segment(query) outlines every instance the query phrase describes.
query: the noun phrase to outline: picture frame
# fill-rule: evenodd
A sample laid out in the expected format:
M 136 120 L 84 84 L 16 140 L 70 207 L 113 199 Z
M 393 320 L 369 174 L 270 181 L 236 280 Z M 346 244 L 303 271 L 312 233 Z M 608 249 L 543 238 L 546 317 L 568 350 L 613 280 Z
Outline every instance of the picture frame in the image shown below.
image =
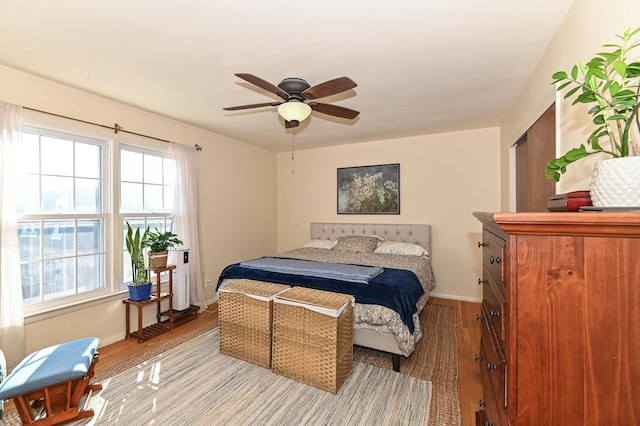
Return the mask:
M 339 168 L 337 168 L 337 214 L 400 214 L 400 163 Z

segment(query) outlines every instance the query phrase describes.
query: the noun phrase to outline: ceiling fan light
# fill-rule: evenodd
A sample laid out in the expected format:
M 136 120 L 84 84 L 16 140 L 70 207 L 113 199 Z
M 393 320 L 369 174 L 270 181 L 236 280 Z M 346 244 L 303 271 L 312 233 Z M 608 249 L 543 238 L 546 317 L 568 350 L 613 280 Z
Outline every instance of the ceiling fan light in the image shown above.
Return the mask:
M 294 100 L 290 100 L 290 101 L 283 103 L 278 106 L 278 111 L 279 115 L 283 117 L 287 121 L 295 121 L 302 122 L 309 116 L 312 111 L 311 107 L 306 103 Z

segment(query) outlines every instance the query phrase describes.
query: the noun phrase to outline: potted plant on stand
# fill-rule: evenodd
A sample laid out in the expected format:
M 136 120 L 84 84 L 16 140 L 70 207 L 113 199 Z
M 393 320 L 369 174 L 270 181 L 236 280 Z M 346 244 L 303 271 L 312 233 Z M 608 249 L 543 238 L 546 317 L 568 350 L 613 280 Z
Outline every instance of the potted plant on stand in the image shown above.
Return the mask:
M 145 246 L 149 248 L 149 264 L 151 269 L 166 268 L 167 264 L 168 252 L 169 249 L 183 244 L 183 240 L 182 242 L 175 233 L 168 231 L 162 232 L 156 228 L 152 231 L 149 231 L 145 240 L 144 241 Z
M 601 153 L 613 157 L 596 163 L 590 184 L 591 198 L 594 206 L 603 207 L 640 207 L 640 159 L 639 155 L 640 123 L 638 116 L 640 105 L 640 61 L 628 58 L 640 44 L 640 28 L 626 30 L 622 35 L 617 35 L 621 44 L 609 44 L 602 46 L 608 49 L 597 54 L 586 63 L 580 63 L 573 66 L 570 73 L 563 71 L 556 72 L 552 77 L 559 91 L 569 88 L 564 97 L 566 99 L 576 95 L 572 105 L 581 104 L 592 105 L 589 112 L 596 127 L 587 138 L 588 149 L 584 144 L 549 162 L 546 168 L 546 176 L 558 182 L 569 164 L 591 155 Z
M 145 265 L 144 254 L 145 242 L 149 232 L 148 227 L 141 236 L 140 227 L 134 231 L 130 224 L 126 221 L 127 227 L 127 233 L 125 239 L 126 247 L 131 259 L 132 281 L 128 286 L 129 292 L 129 299 L 133 301 L 139 301 L 146 300 L 150 298 L 152 282 L 148 281 L 147 272 Z

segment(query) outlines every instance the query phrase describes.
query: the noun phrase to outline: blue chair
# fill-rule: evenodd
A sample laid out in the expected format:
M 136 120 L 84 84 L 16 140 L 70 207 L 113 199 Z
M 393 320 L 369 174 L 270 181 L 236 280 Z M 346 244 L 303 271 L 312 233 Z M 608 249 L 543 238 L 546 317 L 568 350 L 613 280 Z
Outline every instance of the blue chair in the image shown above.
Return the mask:
M 98 357 L 97 349 L 100 339 L 93 337 L 88 337 L 48 347 L 32 353 L 19 363 L 0 384 L 0 401 L 12 398 L 23 424 L 34 425 L 52 425 L 92 417 L 95 413 L 89 409 L 80 409 L 79 405 L 82 397 L 85 393 L 89 394 L 85 401 L 84 408 L 88 406 L 92 392 L 103 389 L 101 384 L 90 384 Z

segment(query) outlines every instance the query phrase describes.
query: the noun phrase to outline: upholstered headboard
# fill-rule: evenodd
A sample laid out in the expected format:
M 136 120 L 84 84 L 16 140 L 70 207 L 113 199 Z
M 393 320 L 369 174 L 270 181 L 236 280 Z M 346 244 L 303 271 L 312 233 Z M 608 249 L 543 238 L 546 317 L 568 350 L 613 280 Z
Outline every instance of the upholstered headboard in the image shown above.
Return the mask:
M 386 240 L 407 242 L 418 244 L 428 250 L 430 256 L 432 256 L 431 243 L 431 232 L 430 225 L 426 224 L 417 225 L 411 224 L 366 224 L 344 223 L 311 223 L 310 228 L 310 239 L 318 239 L 335 240 L 339 237 L 345 235 L 376 235 Z

